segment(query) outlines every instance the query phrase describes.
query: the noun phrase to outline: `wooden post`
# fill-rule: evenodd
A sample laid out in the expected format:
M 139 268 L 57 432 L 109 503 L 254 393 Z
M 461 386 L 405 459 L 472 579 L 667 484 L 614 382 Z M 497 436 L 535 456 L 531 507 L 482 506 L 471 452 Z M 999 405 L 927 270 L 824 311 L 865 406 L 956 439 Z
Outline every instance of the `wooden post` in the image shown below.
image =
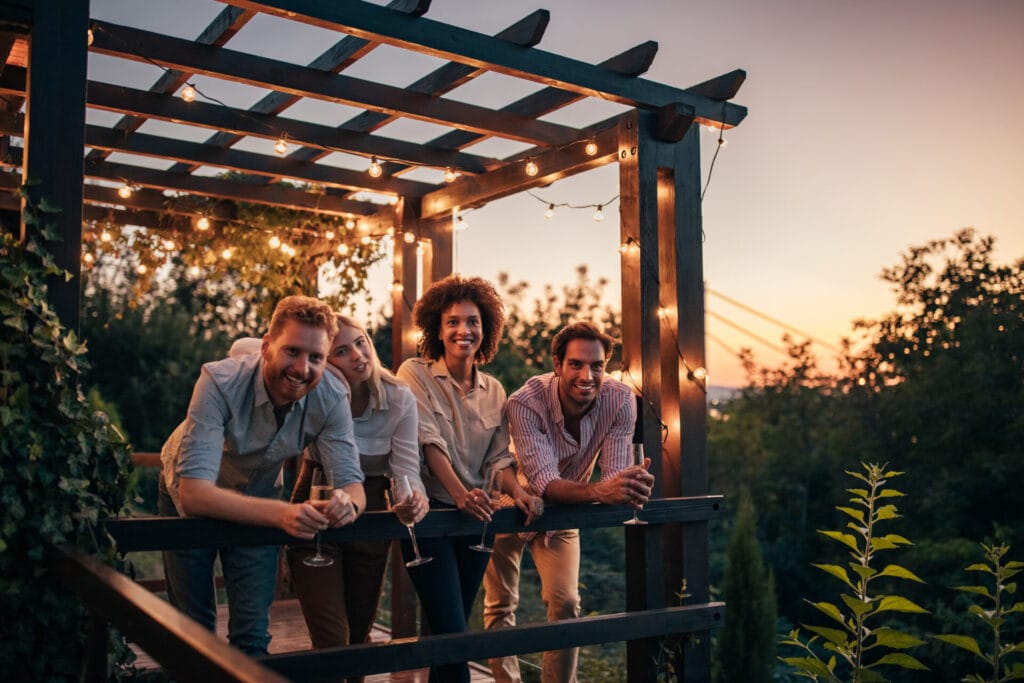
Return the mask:
M 393 249 L 393 271 L 392 304 L 393 310 L 392 329 L 392 369 L 396 370 L 402 361 L 417 354 L 412 317 L 412 307 L 417 298 L 418 262 L 415 243 L 405 243 L 404 236 L 405 232 L 417 233 L 419 225 L 419 201 L 402 198 L 395 208 L 395 229 Z
M 63 241 L 47 243 L 46 247 L 54 255 L 56 265 L 72 274 L 72 279 L 51 278 L 48 283 L 48 296 L 63 324 L 69 329 L 78 332 L 80 314 L 83 157 L 85 128 L 87 32 L 89 27 L 89 0 L 35 0 L 29 51 L 25 130 L 25 151 L 23 181 L 39 182 L 28 191 L 31 200 L 37 203 L 44 198 L 60 209 L 60 213 L 49 215 Z M 21 223 L 21 240 L 33 236 L 38 228 Z

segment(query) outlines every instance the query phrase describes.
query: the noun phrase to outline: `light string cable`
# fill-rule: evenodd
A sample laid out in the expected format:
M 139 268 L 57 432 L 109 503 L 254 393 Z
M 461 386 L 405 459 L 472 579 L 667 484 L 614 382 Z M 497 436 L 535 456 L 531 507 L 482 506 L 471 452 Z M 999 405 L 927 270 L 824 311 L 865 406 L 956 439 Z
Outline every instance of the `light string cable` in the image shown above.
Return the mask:
M 566 202 L 554 202 L 544 199 L 529 189 L 525 193 L 540 203 L 548 207 L 544 217 L 551 218 L 556 208 L 565 208 L 577 210 L 582 209 L 595 209 L 602 210 L 614 204 L 621 196 L 618 194 L 603 202 L 587 204 L 573 204 Z M 596 220 L 602 220 L 603 218 Z
M 726 144 L 724 137 L 725 122 L 726 110 L 728 102 L 723 100 L 722 120 L 720 124 L 716 148 L 709 166 L 708 175 L 703 189 L 701 193 L 701 201 L 703 202 L 705 196 L 708 190 L 717 158 L 721 150 Z

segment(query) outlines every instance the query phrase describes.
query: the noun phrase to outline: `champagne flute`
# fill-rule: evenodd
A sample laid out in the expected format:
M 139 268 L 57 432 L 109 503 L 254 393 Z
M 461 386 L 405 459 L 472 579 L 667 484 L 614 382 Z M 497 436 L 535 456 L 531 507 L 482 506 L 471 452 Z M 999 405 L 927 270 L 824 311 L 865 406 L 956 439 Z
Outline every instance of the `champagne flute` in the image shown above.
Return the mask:
M 643 444 L 632 444 L 633 452 L 633 464 L 637 466 L 643 466 L 645 458 Z M 626 525 L 647 525 L 647 522 L 638 518 L 638 512 L 639 508 L 634 507 L 633 517 L 623 522 Z
M 502 494 L 501 483 L 501 470 L 493 466 L 489 471 L 485 484 L 485 489 L 490 499 L 492 509 L 496 509 L 499 505 Z M 494 553 L 493 547 L 487 546 L 485 542 L 489 523 L 485 521 L 480 541 L 478 544 L 469 547 L 476 551 L 486 553 Z
M 309 503 L 322 512 L 333 496 L 333 490 L 331 476 L 318 466 L 313 472 L 310 492 Z M 303 564 L 312 567 L 326 567 L 334 564 L 333 558 L 321 554 L 321 533 L 319 530 L 316 535 L 316 554 L 311 557 L 307 556 L 303 560 Z
M 432 561 L 433 557 L 421 557 L 413 528 L 415 523 L 414 512 L 412 506 L 412 490 L 407 475 L 402 475 L 393 479 L 389 494 L 392 498 L 392 510 L 408 530 L 415 556 L 413 560 L 406 562 L 405 566 L 409 568 L 418 566 Z

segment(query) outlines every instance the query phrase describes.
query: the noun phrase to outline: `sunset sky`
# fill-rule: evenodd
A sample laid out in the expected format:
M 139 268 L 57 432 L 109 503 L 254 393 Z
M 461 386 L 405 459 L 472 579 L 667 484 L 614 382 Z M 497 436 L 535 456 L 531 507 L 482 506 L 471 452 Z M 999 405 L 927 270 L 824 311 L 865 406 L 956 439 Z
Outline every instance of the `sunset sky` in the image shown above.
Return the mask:
M 851 320 L 876 316 L 893 307 L 893 296 L 876 275 L 909 246 L 948 235 L 966 225 L 997 237 L 997 259 L 1005 262 L 1024 257 L 1024 2 L 1017 0 L 860 0 L 721 0 L 717 2 L 576 0 L 525 1 L 434 0 L 427 18 L 491 34 L 541 7 L 551 10 L 551 21 L 539 48 L 595 64 L 645 40 L 656 40 L 661 48 L 646 78 L 682 88 L 741 67 L 749 74 L 735 101 L 749 108 L 747 120 L 726 135 L 704 203 L 704 270 L 708 287 L 833 344 L 851 332 Z M 537 285 L 572 283 L 578 264 L 612 281 L 611 296 L 618 298 L 617 203 L 605 208 L 606 221 L 596 224 L 589 210 L 560 210 L 552 220 L 543 218 L 544 203 L 522 193 L 464 215 L 471 228 L 457 236 L 457 270 L 492 278 L 501 270 Z M 92 0 L 92 16 L 193 39 L 223 5 L 209 0 L 178 1 Z M 291 22 L 264 17 L 251 21 L 227 47 L 299 63 L 310 61 L 340 36 Z M 711 384 L 739 386 L 744 377 L 731 351 L 751 345 L 762 363 L 773 366 L 783 359 L 778 353 L 710 316 L 707 331 L 725 343 L 707 340 Z M 380 47 L 345 73 L 403 86 L 435 67 L 439 61 Z M 546 202 L 578 204 L 602 203 L 617 194 L 617 166 L 611 165 L 534 192 Z M 454 92 L 451 97 L 497 108 L 538 88 L 535 84 L 490 74 Z M 90 78 L 147 88 L 159 73 L 154 67 L 90 55 Z M 779 346 L 783 331 L 712 295 L 707 308 Z M 620 105 L 597 103 L 566 108 L 547 119 L 580 127 L 624 110 Z M 201 89 L 234 106 L 249 106 L 263 94 L 259 90 L 205 78 L 197 80 Z M 355 110 L 312 102 L 288 109 L 287 116 L 338 125 Z M 397 123 L 380 130 L 383 136 L 428 140 L 444 129 L 421 123 Z M 523 146 L 489 141 L 470 150 L 499 157 L 516 153 Z M 206 138 L 171 124 L 147 123 L 144 131 L 193 139 Z M 706 179 L 716 137 L 702 131 L 702 160 Z M 116 117 L 90 112 L 89 122 L 111 125 Z M 386 272 L 374 280 L 382 291 Z

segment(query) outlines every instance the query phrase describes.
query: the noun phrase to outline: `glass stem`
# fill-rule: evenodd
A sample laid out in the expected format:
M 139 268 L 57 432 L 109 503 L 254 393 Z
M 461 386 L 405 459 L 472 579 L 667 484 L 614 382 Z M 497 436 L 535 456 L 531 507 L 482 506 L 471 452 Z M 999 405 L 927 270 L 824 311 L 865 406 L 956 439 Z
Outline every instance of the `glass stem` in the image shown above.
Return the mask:
M 321 535 L 319 531 L 316 535 L 316 557 L 321 559 Z
M 414 554 L 417 559 L 421 556 L 418 548 L 417 540 L 412 527 L 411 527 L 407 527 L 411 540 L 414 550 Z
M 481 536 L 480 545 L 482 547 L 486 547 L 485 542 L 486 535 L 488 527 L 488 523 L 485 522 Z

